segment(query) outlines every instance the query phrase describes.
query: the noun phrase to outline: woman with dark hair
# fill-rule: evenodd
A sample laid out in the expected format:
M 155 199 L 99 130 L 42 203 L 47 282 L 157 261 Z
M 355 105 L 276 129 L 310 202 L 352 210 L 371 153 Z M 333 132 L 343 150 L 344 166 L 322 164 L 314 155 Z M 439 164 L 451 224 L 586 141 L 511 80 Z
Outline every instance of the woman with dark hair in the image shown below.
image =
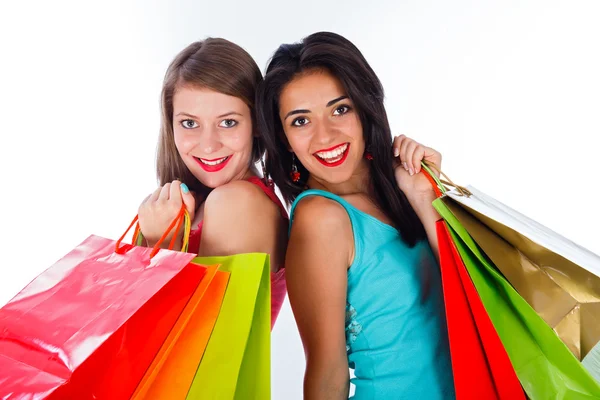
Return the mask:
M 191 44 L 180 52 L 170 64 L 165 75 L 161 97 L 161 127 L 158 146 L 157 169 L 160 186 L 141 203 L 138 213 L 141 232 L 148 246 L 154 246 L 185 203 L 194 228 L 190 234 L 188 251 L 203 256 L 220 256 L 257 252 L 270 254 L 272 292 L 271 323 L 273 327 L 286 293 L 283 264 L 287 239 L 288 213 L 275 194 L 272 183 L 260 177 L 255 165 L 265 152 L 262 140 L 257 134 L 254 102 L 256 89 L 262 80 L 262 74 L 252 57 L 238 45 L 221 38 L 209 38 Z M 183 238 L 181 232 L 175 242 L 180 246 Z M 171 235 L 164 242 L 166 247 L 170 241 Z
M 429 182 L 420 172 L 421 160 L 441 166 L 441 154 L 401 135 L 393 143 L 385 109 L 383 88 L 378 78 L 361 53 L 352 43 L 337 34 L 321 32 L 307 37 L 299 43 L 280 46 L 270 61 L 265 78 L 257 93 L 258 130 L 264 136 L 267 152 L 267 169 L 288 203 L 292 203 L 290 234 L 286 258 L 286 275 L 289 297 L 306 353 L 305 399 L 342 399 L 349 394 L 349 367 L 354 368 L 355 399 L 453 399 L 454 392 L 439 268 L 436 261 L 437 245 L 435 222 L 439 217 L 431 205 L 435 195 Z

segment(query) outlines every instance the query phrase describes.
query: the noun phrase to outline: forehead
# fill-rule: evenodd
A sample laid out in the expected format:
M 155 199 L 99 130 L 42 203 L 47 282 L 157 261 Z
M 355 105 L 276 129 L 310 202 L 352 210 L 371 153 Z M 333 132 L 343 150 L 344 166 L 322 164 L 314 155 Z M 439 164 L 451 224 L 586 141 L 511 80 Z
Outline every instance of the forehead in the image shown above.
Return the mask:
M 209 89 L 190 86 L 181 86 L 176 89 L 173 99 L 173 103 L 174 113 L 185 112 L 197 115 L 219 115 L 227 112 L 234 111 L 240 113 L 249 112 L 249 108 L 242 99 Z
M 299 108 L 325 107 L 328 102 L 336 98 L 347 94 L 340 80 L 328 71 L 312 71 L 312 72 L 299 75 L 285 85 L 281 93 L 279 100 L 281 111 Z

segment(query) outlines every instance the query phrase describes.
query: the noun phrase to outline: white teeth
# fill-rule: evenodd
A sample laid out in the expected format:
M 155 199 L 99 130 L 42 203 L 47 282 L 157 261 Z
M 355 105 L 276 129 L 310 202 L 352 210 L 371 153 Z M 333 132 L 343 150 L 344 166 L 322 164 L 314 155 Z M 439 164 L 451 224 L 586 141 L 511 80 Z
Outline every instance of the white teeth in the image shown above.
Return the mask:
M 338 161 L 336 160 L 332 160 L 330 159 L 338 158 L 347 150 L 348 146 L 348 144 L 347 143 L 342 146 L 339 147 L 332 151 L 320 152 L 316 153 L 317 156 L 326 161 Z
M 230 156 L 227 156 L 223 158 L 218 160 L 213 161 L 209 161 L 199 158 L 198 159 L 204 164 L 211 166 L 217 165 L 225 161 Z
M 333 163 L 338 161 L 342 159 L 342 157 L 344 156 L 340 155 L 336 157 L 331 159 L 323 160 L 328 163 Z

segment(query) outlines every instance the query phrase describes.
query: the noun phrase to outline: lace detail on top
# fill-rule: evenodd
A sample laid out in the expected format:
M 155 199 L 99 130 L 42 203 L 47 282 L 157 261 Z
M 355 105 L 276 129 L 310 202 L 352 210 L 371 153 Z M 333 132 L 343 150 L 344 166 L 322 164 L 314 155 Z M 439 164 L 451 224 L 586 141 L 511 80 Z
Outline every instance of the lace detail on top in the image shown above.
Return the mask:
M 350 351 L 351 346 L 356 340 L 358 336 L 362 331 L 362 326 L 356 319 L 357 312 L 351 304 L 347 303 L 346 305 L 345 322 L 346 347 L 346 351 Z

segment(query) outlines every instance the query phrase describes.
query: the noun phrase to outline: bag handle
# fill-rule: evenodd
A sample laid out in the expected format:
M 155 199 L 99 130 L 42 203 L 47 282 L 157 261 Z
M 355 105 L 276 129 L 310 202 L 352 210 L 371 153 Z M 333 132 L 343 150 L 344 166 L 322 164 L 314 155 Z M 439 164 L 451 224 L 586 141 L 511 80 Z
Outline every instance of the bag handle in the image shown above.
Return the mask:
M 452 181 L 446 174 L 439 170 L 435 164 L 424 160 L 421 163 L 421 164 L 426 177 L 432 185 L 437 197 L 442 197 L 447 191 L 452 190 L 448 187 L 455 188 L 459 195 L 465 197 L 469 197 L 473 194 L 469 190 L 452 182 Z M 438 174 L 439 175 L 445 178 L 445 179 L 438 178 Z M 437 172 L 437 174 L 433 172 Z
M 184 230 L 182 247 L 181 251 L 186 252 L 188 248 L 190 231 L 191 231 L 191 223 L 189 214 L 184 203 L 182 206 L 178 214 L 174 219 L 153 248 L 150 254 L 150 258 L 154 257 L 160 249 L 161 245 L 172 230 L 175 229 L 173 236 L 169 244 L 168 250 L 172 250 L 174 247 L 175 241 L 182 225 Z M 138 219 L 138 215 L 136 215 L 122 236 L 117 240 L 115 247 L 115 252 L 119 254 L 124 254 L 128 246 L 121 246 L 122 242 L 135 223 L 134 235 L 133 233 L 132 244 L 140 246 L 143 240 L 143 236 L 140 229 Z

